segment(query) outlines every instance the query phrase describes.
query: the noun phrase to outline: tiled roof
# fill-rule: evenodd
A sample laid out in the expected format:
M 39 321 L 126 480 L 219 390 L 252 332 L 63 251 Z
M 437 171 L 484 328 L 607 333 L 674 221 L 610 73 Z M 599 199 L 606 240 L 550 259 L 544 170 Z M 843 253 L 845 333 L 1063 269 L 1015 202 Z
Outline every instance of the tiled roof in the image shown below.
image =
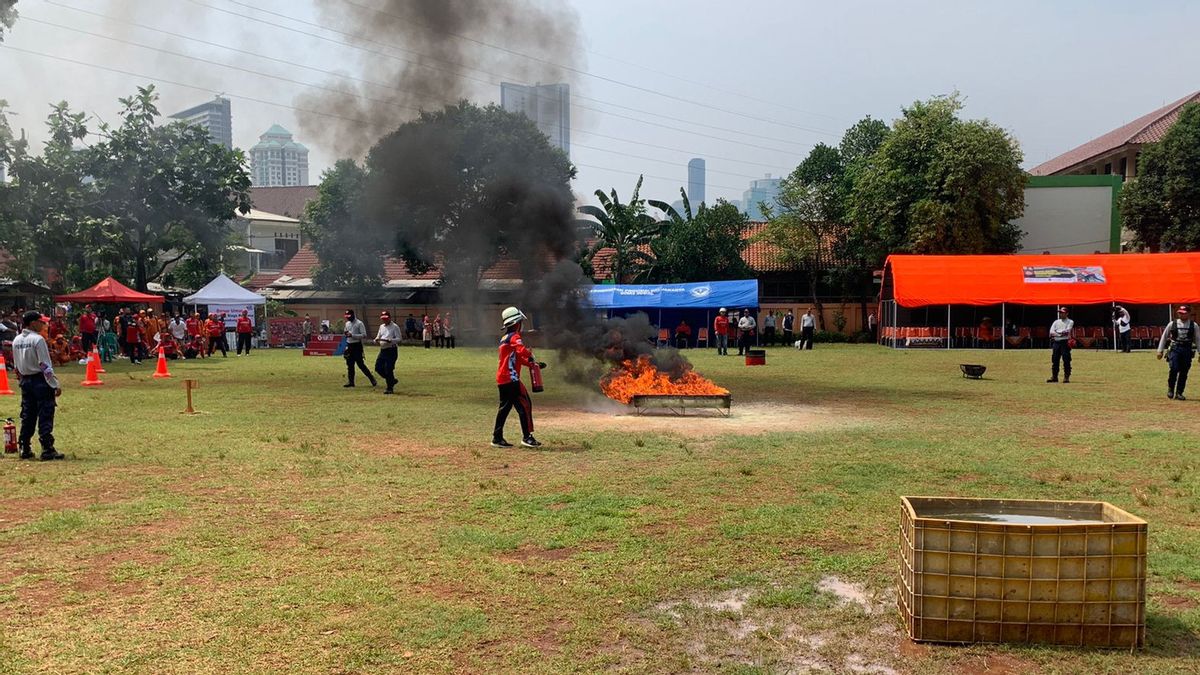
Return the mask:
M 1135 120 L 1039 165 L 1031 170 L 1031 174 L 1038 176 L 1052 175 L 1063 172 L 1089 160 L 1095 159 L 1127 145 L 1137 145 L 1159 141 L 1177 119 L 1181 108 L 1186 104 L 1192 102 L 1200 102 L 1200 90 Z
M 280 273 L 272 275 L 269 285 L 282 277 L 289 277 L 293 279 L 304 279 L 313 277 L 313 271 L 319 263 L 318 256 L 310 245 L 304 245 L 284 267 Z M 435 281 L 440 278 L 440 270 L 432 269 L 420 275 L 411 274 L 403 261 L 396 258 L 389 257 L 384 260 L 384 281 L 409 280 Z M 521 275 L 518 261 L 506 258 L 498 261 L 483 273 L 482 278 L 488 280 L 520 280 Z
M 260 273 L 253 276 L 243 284 L 248 290 L 256 291 L 269 286 L 281 276 L 281 272 L 268 272 L 266 273 Z
M 291 187 L 250 187 L 250 192 L 253 208 L 257 210 L 298 219 L 302 217 L 307 203 L 318 197 L 317 186 L 295 186 Z

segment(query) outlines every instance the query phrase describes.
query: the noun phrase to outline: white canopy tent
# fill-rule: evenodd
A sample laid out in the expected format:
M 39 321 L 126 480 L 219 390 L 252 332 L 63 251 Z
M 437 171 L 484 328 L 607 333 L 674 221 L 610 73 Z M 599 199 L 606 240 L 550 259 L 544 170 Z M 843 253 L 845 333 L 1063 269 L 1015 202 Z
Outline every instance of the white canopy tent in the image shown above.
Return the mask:
M 241 286 L 225 275 L 221 274 L 215 278 L 196 293 L 183 299 L 184 303 L 195 305 L 262 305 L 266 304 L 266 298 Z

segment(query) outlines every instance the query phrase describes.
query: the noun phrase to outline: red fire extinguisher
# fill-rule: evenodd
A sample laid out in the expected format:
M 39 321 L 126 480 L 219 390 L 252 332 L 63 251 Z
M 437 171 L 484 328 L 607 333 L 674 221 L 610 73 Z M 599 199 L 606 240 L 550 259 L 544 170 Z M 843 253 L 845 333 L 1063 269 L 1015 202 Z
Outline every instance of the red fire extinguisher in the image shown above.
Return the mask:
M 6 454 L 16 453 L 18 449 L 17 428 L 12 418 L 8 418 L 3 427 L 4 433 L 4 450 Z
M 535 362 L 530 365 L 530 376 L 533 393 L 539 393 L 544 391 L 543 381 L 540 363 Z

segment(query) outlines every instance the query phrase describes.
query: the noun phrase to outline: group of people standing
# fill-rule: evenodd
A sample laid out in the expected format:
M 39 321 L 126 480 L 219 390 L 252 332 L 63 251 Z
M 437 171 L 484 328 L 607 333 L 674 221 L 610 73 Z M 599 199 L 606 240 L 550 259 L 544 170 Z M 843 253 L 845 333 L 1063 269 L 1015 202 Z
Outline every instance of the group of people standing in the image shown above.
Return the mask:
M 713 323 L 713 331 L 718 355 L 728 355 L 729 343 L 736 343 L 739 355 L 743 355 L 754 346 L 792 345 L 804 349 L 812 349 L 816 323 L 815 317 L 811 308 L 798 318 L 791 309 L 784 314 L 772 311 L 767 312 L 762 316 L 761 341 L 758 335 L 759 323 L 748 309 L 742 309 L 740 313 L 731 316 L 726 308 L 722 307 Z M 800 329 L 800 340 L 795 340 L 797 323 Z

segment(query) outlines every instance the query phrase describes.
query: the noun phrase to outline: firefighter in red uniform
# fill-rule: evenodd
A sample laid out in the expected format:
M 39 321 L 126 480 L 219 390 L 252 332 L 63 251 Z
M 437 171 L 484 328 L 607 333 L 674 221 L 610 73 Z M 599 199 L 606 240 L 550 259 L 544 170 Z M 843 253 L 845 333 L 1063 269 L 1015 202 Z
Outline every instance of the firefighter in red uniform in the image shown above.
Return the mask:
M 208 335 L 208 343 L 207 356 L 212 357 L 215 349 L 220 349 L 223 358 L 227 356 L 227 346 L 225 336 L 225 328 L 224 321 L 220 319 L 217 315 L 210 314 L 205 324 Z
M 248 316 L 248 312 L 244 309 L 236 320 L 236 352 L 238 356 L 242 355 L 244 347 L 245 355 L 250 355 L 251 345 L 251 340 L 253 332 L 253 322 Z
M 523 435 L 522 446 L 535 448 L 542 446 L 533 436 L 532 401 L 520 378 L 521 367 L 535 365 L 544 369 L 547 365 L 535 361 L 533 354 L 523 343 L 520 332 L 525 315 L 514 306 L 503 310 L 502 319 L 505 332 L 499 343 L 499 362 L 496 379 L 499 392 L 499 407 L 494 428 L 492 446 L 503 448 L 514 447 L 503 438 L 504 427 L 509 413 L 516 406 Z

